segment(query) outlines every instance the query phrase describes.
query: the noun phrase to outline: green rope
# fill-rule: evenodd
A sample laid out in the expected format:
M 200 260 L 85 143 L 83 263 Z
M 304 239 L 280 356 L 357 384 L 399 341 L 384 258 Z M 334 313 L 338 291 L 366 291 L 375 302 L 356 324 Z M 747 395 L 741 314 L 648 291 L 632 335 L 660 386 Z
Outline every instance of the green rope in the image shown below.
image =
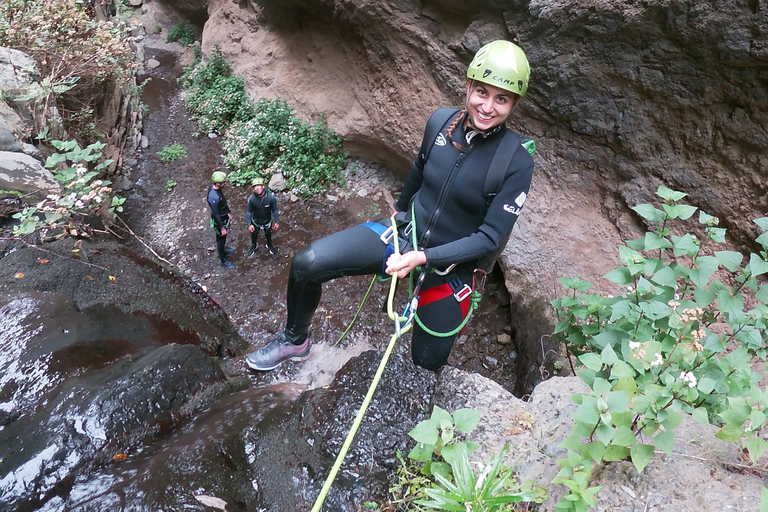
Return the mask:
M 450 337 L 460 332 L 467 324 L 474 310 L 478 308 L 482 296 L 481 292 L 473 291 L 470 297 L 470 308 L 466 316 L 458 327 L 449 332 L 443 333 L 434 331 L 425 326 L 416 313 L 414 319 L 420 328 L 430 335 L 437 337 Z
M 349 331 L 354 324 L 363 307 L 376 280 L 377 276 L 375 274 L 358 309 L 350 323 L 333 346 L 336 347 L 341 342 L 344 337 Z

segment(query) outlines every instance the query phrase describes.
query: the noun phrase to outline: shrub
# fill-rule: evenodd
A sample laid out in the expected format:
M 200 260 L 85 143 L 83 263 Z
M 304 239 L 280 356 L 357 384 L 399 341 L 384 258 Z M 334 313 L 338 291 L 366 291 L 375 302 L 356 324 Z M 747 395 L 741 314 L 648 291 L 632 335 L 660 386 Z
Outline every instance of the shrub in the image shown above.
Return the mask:
M 201 131 L 205 133 L 217 132 L 222 133 L 228 128 L 233 121 L 243 121 L 252 118 L 254 113 L 252 104 L 245 93 L 243 80 L 239 77 L 233 76 L 229 64 L 223 59 L 219 47 L 215 47 L 206 63 L 198 62 L 193 66 L 186 69 L 181 82 L 187 90 L 186 105 L 190 113 L 196 120 Z
M 558 320 L 554 336 L 565 345 L 571 362 L 574 356 L 581 367 L 575 372 L 593 390 L 588 394 L 575 395 L 574 432 L 564 443 L 569 455 L 559 463 L 563 467 L 554 482 L 566 485 L 570 490 L 557 507 L 562 510 L 581 510 L 593 505 L 598 487 L 589 487 L 589 480 L 594 464 L 630 458 L 639 472 L 646 468 L 656 448 L 670 454 L 674 446 L 675 430 L 686 414 L 702 423 L 718 425 L 717 437 L 739 444 L 754 464 L 768 446 L 759 433 L 767 426 L 768 394 L 757 386 L 762 376 L 749 367 L 753 360 L 764 362 L 768 353 L 766 330 L 768 323 L 768 287 L 760 276 L 768 273 L 768 233 L 764 233 L 755 240 L 763 249 L 745 258 L 741 253 L 716 248 L 725 243 L 725 229 L 718 227 L 718 219 L 700 210 L 698 220 L 705 234 L 703 241 L 691 234 L 672 235 L 671 225 L 690 219 L 698 208 L 677 203 L 687 195 L 661 186 L 656 193 L 662 200 L 661 209 L 645 203 L 632 209 L 656 227 L 643 237 L 618 248 L 623 265 L 604 277 L 627 290 L 618 298 L 584 293 L 592 284 L 574 277 L 559 280 L 571 292 L 552 302 Z M 768 216 L 754 221 L 763 231 L 768 230 Z
M 45 167 L 50 169 L 62 187 L 62 193 L 49 195 L 34 207 L 28 207 L 12 216 L 20 221 L 20 225 L 14 226 L 14 236 L 21 237 L 44 227 L 53 228 L 65 227 L 65 235 L 71 220 L 94 213 L 102 207 L 106 200 L 110 200 L 113 207 L 121 205 L 124 199 L 117 196 L 111 197 L 110 181 L 96 179 L 103 170 L 113 162 L 103 158 L 101 151 L 106 145 L 96 142 L 82 149 L 75 140 L 64 141 L 54 140 L 50 142 L 57 151 L 47 158 Z
M 186 156 L 187 150 L 185 146 L 178 143 L 171 144 L 173 145 L 163 147 L 157 154 L 162 162 L 167 164 L 177 160 Z
M 234 123 L 226 135 L 222 145 L 225 152 L 224 161 L 233 171 L 229 177 L 235 185 L 246 185 L 256 176 L 268 178 L 269 169 L 282 171 L 289 188 L 300 197 L 309 198 L 324 190 L 333 182 L 343 182 L 342 170 L 346 163 L 347 153 L 343 152 L 340 138 L 328 128 L 323 116 L 315 126 L 299 120 L 285 101 L 280 99 L 270 100 L 262 98 L 256 102 L 254 117 L 249 121 Z
M 111 92 L 109 85 L 115 82 L 126 82 L 132 75 L 135 67 L 134 56 L 127 42 L 127 32 L 124 26 L 92 20 L 82 2 L 74 0 L 44 0 L 32 2 L 24 0 L 6 0 L 0 3 L 0 45 L 19 49 L 33 56 L 40 65 L 42 93 L 41 97 L 32 96 L 24 99 L 38 99 L 40 105 L 56 105 L 67 124 L 67 129 L 78 134 L 83 126 L 87 131 L 92 118 L 92 111 L 84 115 L 87 110 L 101 103 Z M 49 111 L 44 107 L 38 114 L 36 131 L 42 131 L 49 123 Z
M 168 33 L 166 38 L 166 42 L 178 42 L 184 46 L 190 46 L 194 44 L 196 40 L 196 29 L 186 21 L 182 21 L 173 27 Z

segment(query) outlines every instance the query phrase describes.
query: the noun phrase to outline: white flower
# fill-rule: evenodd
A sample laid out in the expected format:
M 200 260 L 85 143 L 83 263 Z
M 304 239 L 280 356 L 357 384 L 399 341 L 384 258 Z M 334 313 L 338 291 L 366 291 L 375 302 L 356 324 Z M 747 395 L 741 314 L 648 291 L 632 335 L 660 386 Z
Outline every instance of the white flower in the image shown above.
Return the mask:
M 631 341 L 629 343 L 629 348 L 633 350 L 639 348 L 641 344 L 639 342 Z
M 75 207 L 78 208 L 82 208 L 84 205 L 82 201 L 79 200 L 75 202 Z
M 658 366 L 662 364 L 663 364 L 663 362 L 662 357 L 660 353 L 656 353 L 655 356 L 655 360 L 650 363 L 651 366 Z
M 79 175 L 82 175 L 86 173 L 87 171 L 87 169 L 86 168 L 82 166 L 78 166 L 76 169 L 76 173 Z
M 697 380 L 695 376 L 692 372 L 682 372 L 680 376 L 680 378 L 683 382 L 688 384 L 688 386 L 692 388 L 696 386 L 697 384 Z

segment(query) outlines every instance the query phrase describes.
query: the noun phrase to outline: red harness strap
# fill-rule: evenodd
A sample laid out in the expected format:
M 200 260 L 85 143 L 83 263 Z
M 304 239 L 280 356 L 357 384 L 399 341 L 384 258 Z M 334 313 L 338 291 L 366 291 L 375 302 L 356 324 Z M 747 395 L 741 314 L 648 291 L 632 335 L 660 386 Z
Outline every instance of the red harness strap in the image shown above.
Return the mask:
M 421 291 L 419 297 L 419 306 L 424 306 L 450 296 L 455 296 L 450 284 L 445 283 L 444 284 Z M 459 302 L 462 313 L 462 320 L 468 315 L 470 304 L 469 293 L 465 298 Z M 459 334 L 460 336 L 466 330 L 466 326 Z

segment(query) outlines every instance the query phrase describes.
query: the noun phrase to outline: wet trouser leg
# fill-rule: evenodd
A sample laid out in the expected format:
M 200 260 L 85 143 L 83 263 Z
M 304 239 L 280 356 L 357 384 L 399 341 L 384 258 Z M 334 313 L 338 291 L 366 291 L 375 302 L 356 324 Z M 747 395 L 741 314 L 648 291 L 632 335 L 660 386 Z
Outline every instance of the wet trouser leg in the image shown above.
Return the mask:
M 221 235 L 221 229 L 217 228 L 214 230 L 216 231 L 217 251 L 221 262 L 224 262 L 227 258 L 225 243 L 226 243 L 226 235 Z
M 325 237 L 315 241 L 297 253 L 292 260 L 287 293 L 287 319 L 286 334 L 293 338 L 305 335 L 308 331 L 315 311 L 321 298 L 322 283 L 341 276 L 374 274 L 381 271 L 383 258 L 386 247 L 375 232 L 361 225 Z
M 257 247 L 257 245 L 259 234 L 260 229 L 259 226 L 255 226 L 254 230 L 251 234 L 251 239 L 252 245 L 253 247 Z
M 265 226 L 264 230 L 267 246 L 270 248 L 272 248 L 271 232 L 271 228 Z

